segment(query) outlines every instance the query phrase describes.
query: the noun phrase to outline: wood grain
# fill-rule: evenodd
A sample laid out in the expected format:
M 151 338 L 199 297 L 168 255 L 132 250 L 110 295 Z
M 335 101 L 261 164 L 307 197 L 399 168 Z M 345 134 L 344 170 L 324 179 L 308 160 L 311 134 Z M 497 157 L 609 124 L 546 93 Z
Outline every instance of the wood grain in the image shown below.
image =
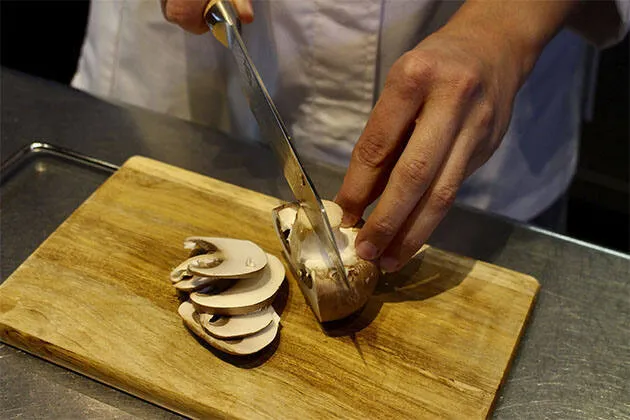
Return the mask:
M 169 279 L 169 272 L 187 255 L 182 246 L 183 238 L 193 235 L 234 237 L 252 240 L 268 252 L 280 257 L 280 247 L 271 223 L 271 209 L 280 204 L 280 200 L 141 157 L 134 157 L 109 179 L 48 238 L 0 287 L 0 338 L 7 343 L 175 411 L 193 417 L 254 418 L 326 418 L 340 416 L 351 418 L 433 417 L 486 418 L 514 352 L 539 286 L 535 278 L 430 248 L 397 275 L 383 278 L 364 312 L 351 323 L 320 326 L 306 304 L 293 277 L 284 291 L 280 337 L 263 353 L 243 360 L 224 356 L 202 345 L 183 325 L 176 312 L 179 302 Z

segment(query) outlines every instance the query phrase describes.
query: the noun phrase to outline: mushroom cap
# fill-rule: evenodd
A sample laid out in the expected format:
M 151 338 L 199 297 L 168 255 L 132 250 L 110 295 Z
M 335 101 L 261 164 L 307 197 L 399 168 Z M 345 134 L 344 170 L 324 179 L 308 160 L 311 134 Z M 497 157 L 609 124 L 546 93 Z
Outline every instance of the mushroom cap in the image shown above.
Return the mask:
M 195 334 L 213 347 L 221 351 L 234 355 L 247 355 L 255 353 L 261 350 L 270 344 L 274 339 L 277 334 L 279 326 L 279 317 L 275 312 L 271 323 L 261 330 L 254 334 L 241 338 L 225 340 L 219 339 L 206 332 L 199 322 L 199 315 L 190 301 L 185 301 L 178 307 L 178 313 L 188 328 Z
M 246 278 L 254 276 L 266 266 L 267 262 L 267 257 L 264 251 L 257 245 L 251 241 L 227 238 L 201 237 L 191 237 L 186 239 L 185 244 L 195 243 L 193 241 L 204 241 L 209 244 L 209 248 L 213 247 L 217 249 L 214 253 L 198 255 L 188 259 L 174 270 L 174 272 L 187 262 L 187 271 L 200 277 L 219 278 Z
M 199 313 L 199 320 L 202 327 L 211 335 L 220 339 L 239 338 L 255 334 L 269 325 L 277 314 L 271 305 L 257 311 L 243 315 L 229 316 L 224 316 L 207 313 Z
M 333 272 L 329 270 L 319 269 L 309 271 L 312 281 L 315 285 L 317 298 L 316 315 L 321 322 L 325 322 L 342 319 L 361 309 L 372 295 L 380 277 L 380 271 L 374 262 L 360 260 L 347 268 L 347 276 L 351 289 L 349 290 L 333 277 Z
M 208 312 L 221 315 L 240 315 L 248 313 L 269 305 L 275 296 L 283 282 L 285 277 L 285 270 L 281 261 L 273 255 L 267 254 L 268 264 L 254 277 L 245 279 L 241 279 L 235 282 L 233 286 L 221 293 L 209 295 L 196 292 L 191 293 L 190 298 L 191 302 L 202 312 Z

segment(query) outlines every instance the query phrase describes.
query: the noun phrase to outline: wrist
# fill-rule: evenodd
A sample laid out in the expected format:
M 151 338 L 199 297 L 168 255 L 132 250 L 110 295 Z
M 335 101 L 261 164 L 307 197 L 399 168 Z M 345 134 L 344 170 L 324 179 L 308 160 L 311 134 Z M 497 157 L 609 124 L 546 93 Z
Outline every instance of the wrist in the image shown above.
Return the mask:
M 520 84 L 527 78 L 544 47 L 562 27 L 566 21 L 578 6 L 578 0 L 543 1 L 529 0 L 467 0 L 442 30 L 452 33 L 454 31 L 478 43 L 480 48 L 490 54 L 501 54 L 503 59 L 511 64 Z

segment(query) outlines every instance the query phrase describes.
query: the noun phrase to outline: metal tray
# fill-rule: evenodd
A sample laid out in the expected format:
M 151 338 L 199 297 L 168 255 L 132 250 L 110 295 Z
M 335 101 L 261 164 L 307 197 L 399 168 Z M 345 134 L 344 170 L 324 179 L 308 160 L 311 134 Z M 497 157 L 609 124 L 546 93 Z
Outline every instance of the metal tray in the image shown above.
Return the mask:
M 0 230 L 2 234 L 1 276 L 0 285 L 70 214 L 118 168 L 116 165 L 47 143 L 34 142 L 28 145 L 2 163 L 0 170 Z
M 117 169 L 116 165 L 66 149 L 45 143 L 34 142 L 28 145 L 2 163 L 0 170 L 0 220 L 2 236 L 0 284 L 87 198 Z M 62 418 L 73 412 L 75 417 L 99 419 L 119 418 L 124 419 L 144 418 L 161 419 L 175 419 L 180 417 L 146 402 L 43 360 L 31 356 L 0 342 L 0 388 L 3 394 L 0 398 L 0 418 L 10 418 L 24 416 L 28 418 Z

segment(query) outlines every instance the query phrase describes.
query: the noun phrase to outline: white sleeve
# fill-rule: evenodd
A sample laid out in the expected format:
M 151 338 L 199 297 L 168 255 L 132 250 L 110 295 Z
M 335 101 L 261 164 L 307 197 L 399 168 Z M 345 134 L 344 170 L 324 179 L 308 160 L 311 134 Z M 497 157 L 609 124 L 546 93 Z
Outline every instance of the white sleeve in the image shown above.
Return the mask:
M 618 34 L 616 41 L 621 41 L 626 35 L 630 27 L 630 0 L 615 0 L 616 5 L 620 20 L 620 26 Z

